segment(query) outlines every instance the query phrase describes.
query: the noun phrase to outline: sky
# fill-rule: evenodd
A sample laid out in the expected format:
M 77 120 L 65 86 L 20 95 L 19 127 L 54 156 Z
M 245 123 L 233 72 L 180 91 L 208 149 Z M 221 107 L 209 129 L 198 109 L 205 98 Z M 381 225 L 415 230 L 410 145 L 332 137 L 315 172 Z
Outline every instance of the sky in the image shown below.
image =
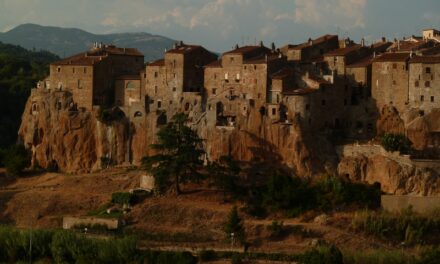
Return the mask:
M 24 23 L 33 23 L 50 26 L 71 27 L 80 28 L 90 32 L 100 34 L 122 32 L 146 32 L 164 36 L 194 44 L 200 44 L 213 51 L 222 52 L 230 49 L 237 44 L 241 45 L 258 43 L 261 39 L 268 47 L 273 41 L 277 46 L 304 42 L 310 37 L 314 38 L 324 34 L 338 34 L 342 37 L 349 37 L 357 41 L 364 37 L 370 43 L 384 36 L 391 39 L 414 35 L 420 35 L 420 31 L 425 28 L 440 28 L 440 0 L 0 0 L 0 31 L 4 32 Z

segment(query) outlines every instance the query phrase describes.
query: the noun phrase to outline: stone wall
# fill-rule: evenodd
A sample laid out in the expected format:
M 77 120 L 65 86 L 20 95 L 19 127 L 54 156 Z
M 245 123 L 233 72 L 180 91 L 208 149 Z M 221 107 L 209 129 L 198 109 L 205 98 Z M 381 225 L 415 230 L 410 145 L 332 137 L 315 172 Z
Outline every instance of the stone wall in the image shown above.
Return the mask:
M 409 66 L 410 67 L 409 74 L 409 95 L 410 107 L 419 109 L 424 111 L 426 114 L 430 112 L 435 108 L 439 108 L 440 96 L 440 63 L 436 64 L 410 63 Z
M 440 197 L 427 197 L 404 195 L 382 195 L 381 200 L 381 205 L 384 210 L 394 212 L 400 212 L 411 207 L 414 212 L 425 214 L 426 213 L 431 213 L 432 211 L 440 209 Z

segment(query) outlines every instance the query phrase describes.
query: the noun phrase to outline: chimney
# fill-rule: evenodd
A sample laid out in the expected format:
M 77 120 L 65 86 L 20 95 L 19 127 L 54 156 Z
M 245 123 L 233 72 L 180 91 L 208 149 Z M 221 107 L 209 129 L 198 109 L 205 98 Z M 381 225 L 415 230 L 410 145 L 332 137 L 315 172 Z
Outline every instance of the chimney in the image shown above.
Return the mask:
M 413 50 L 411 50 L 410 54 L 410 58 L 414 58 L 413 57 L 414 53 L 413 55 Z
M 260 41 L 260 47 L 263 47 L 264 46 L 263 41 Z
M 173 44 L 173 49 L 176 49 L 177 47 L 177 42 Z
M 387 41 L 385 37 L 382 37 L 382 42 L 386 42 Z
M 365 40 L 363 37 L 361 40 L 361 46 L 364 47 L 365 47 Z
M 400 40 L 398 40 L 397 43 L 397 50 L 400 51 Z
M 237 43 L 235 46 L 235 49 L 239 49 L 239 45 Z
M 376 58 L 376 51 L 374 51 L 373 54 L 373 58 Z
M 276 49 L 275 43 L 272 42 L 271 47 L 272 51 L 275 51 Z
M 265 57 L 265 61 L 267 64 L 268 60 L 268 55 L 266 53 Z
M 313 45 L 313 41 L 310 37 L 308 40 L 309 45 L 312 46 Z
M 180 41 L 179 42 L 179 47 L 182 47 L 184 44 L 182 40 Z

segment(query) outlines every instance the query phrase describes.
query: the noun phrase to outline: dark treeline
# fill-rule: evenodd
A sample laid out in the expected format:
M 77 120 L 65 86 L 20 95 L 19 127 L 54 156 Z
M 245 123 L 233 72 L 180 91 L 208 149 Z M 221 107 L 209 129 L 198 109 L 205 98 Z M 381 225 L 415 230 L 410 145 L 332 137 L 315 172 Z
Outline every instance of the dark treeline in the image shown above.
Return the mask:
M 17 133 L 26 101 L 29 96 L 31 89 L 36 86 L 37 82 L 45 78 L 49 72 L 48 64 L 60 58 L 55 55 L 46 51 L 30 51 L 15 45 L 4 44 L 0 42 L 0 133 L 0 149 L 4 149 L 11 145 L 16 143 L 17 137 Z

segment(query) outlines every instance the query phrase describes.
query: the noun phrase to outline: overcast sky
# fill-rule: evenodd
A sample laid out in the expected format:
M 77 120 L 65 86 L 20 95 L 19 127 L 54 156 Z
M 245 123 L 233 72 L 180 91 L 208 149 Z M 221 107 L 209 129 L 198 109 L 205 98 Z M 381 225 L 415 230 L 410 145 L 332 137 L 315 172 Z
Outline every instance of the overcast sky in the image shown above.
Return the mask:
M 302 42 L 311 37 L 315 37 L 327 33 L 345 35 L 357 40 L 363 37 L 370 41 L 386 36 L 390 38 L 418 34 L 422 28 L 440 27 L 440 0 L 0 0 L 0 31 L 6 31 L 22 23 L 30 23 L 66 27 L 77 27 L 94 33 L 133 32 L 142 31 L 161 35 L 191 43 L 201 44 L 212 50 L 221 52 L 229 49 L 236 43 L 253 43 L 262 39 L 268 46 L 272 41 L 279 45 Z

